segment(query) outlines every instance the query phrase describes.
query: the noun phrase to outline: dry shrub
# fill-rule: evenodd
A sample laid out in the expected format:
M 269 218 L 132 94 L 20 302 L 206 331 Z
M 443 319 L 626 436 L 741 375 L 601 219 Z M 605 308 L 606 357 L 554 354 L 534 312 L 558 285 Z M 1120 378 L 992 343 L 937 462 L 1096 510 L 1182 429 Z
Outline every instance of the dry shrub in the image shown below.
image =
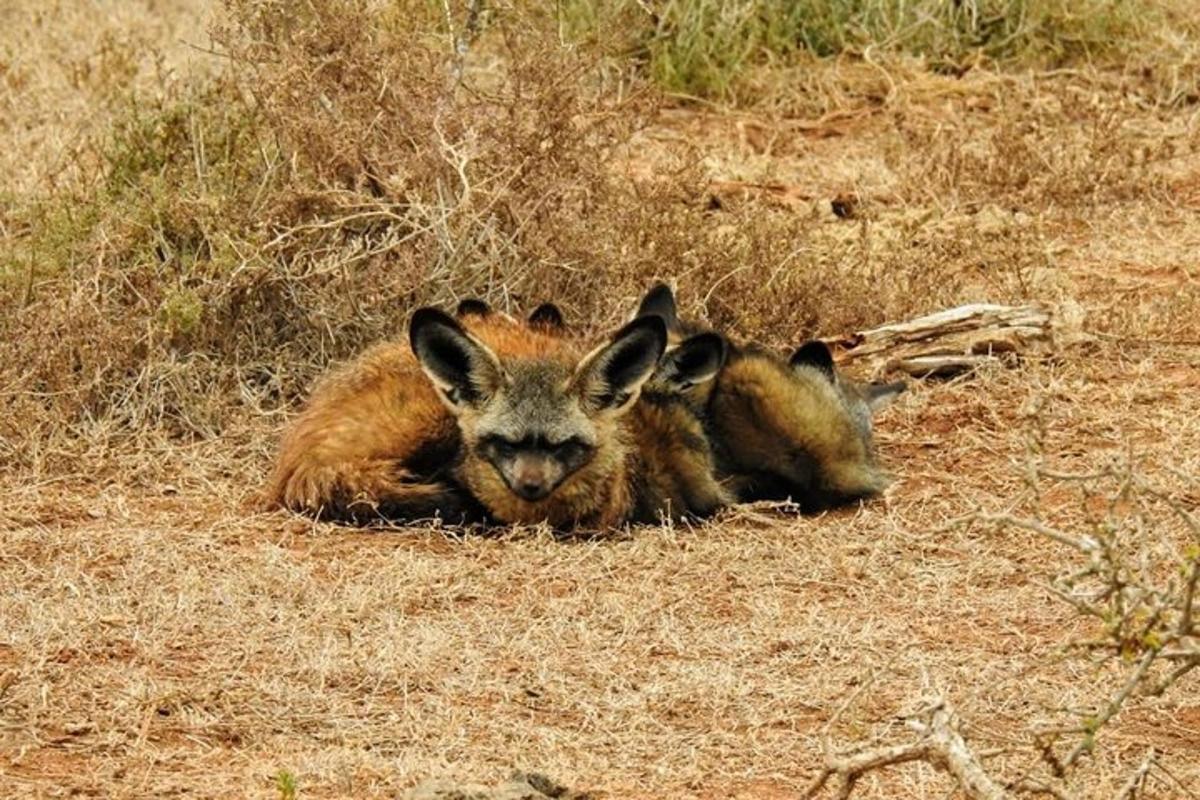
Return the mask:
M 625 136 L 638 115 L 617 115 L 605 99 L 581 89 L 576 78 L 590 66 L 589 55 L 558 46 L 534 25 L 498 26 L 489 46 L 505 54 L 503 76 L 481 67 L 481 79 L 460 87 L 451 78 L 452 61 L 434 23 L 414 25 L 399 12 L 362 3 L 331 0 L 297 10 L 276 3 L 232 2 L 219 38 L 232 58 L 223 76 L 202 86 L 164 85 L 161 98 L 131 97 L 128 111 L 99 144 L 106 165 L 101 179 L 7 213 L 21 234 L 4 271 L 1 332 L 17 349 L 3 374 L 10 449 L 28 463 L 41 438 L 91 420 L 104 420 L 103 432 L 156 428 L 178 435 L 214 435 L 236 414 L 298 395 L 320 365 L 398 328 L 413 305 L 452 298 L 457 293 L 516 296 L 536 279 L 520 244 L 524 232 L 554 224 L 612 181 L 604 167 L 614 140 Z M 57 338 L 32 334 L 41 327 L 63 331 Z
M 1195 150 L 1200 142 L 1193 128 L 1170 127 L 1159 112 L 1145 109 L 1134 97 L 1114 91 L 1099 97 L 1086 82 L 1048 79 L 1043 86 L 1023 86 L 1016 82 L 987 96 L 969 98 L 976 105 L 951 124 L 916 113 L 899 113 L 895 129 L 902 142 L 894 146 L 890 160 L 896 170 L 907 178 L 903 184 L 920 192 L 937 192 L 941 198 L 974 207 L 999 200 L 1027 210 L 1082 207 L 1142 198 L 1169 199 L 1169 179 L 1160 166 Z M 922 195 L 912 192 L 908 198 L 919 201 Z
M 359 0 L 324 0 L 303 4 L 229 0 L 215 39 L 229 57 L 222 73 L 193 82 L 165 80 L 156 94 L 133 93 L 110 129 L 93 143 L 102 171 L 37 198 L 7 204 L 2 215 L 13 246 L 0 263 L 0 336 L 13 345 L 0 373 L 4 445 L 9 463 L 43 472 L 78 465 L 82 444 L 92 444 L 108 464 L 116 440 L 165 434 L 176 442 L 230 435 L 297 403 L 320 370 L 378 338 L 398 334 L 413 307 L 477 294 L 508 310 L 554 298 L 589 332 L 617 323 L 653 278 L 675 277 L 688 312 L 778 346 L 927 311 L 987 294 L 1000 301 L 1028 297 L 1049 260 L 1039 202 L 1075 206 L 1142 191 L 1149 172 L 1146 141 L 1166 141 L 1128 130 L 1075 98 L 1074 83 L 1048 95 L 991 88 L 996 119 L 943 127 L 901 97 L 883 103 L 895 121 L 880 140 L 880 155 L 897 179 L 893 197 L 865 198 L 854 220 L 833 218 L 826 199 L 799 211 L 753 202 L 714 209 L 699 148 L 649 152 L 640 134 L 662 97 L 613 68 L 612 41 L 564 42 L 559 19 L 534 5 L 499 6 L 469 24 L 465 5 L 377 4 Z M 866 97 L 886 83 L 887 74 L 868 66 L 842 75 L 843 87 Z M 650 177 L 635 178 L 631 163 L 648 160 Z M 1004 210 L 999 222 L 978 216 L 993 206 Z M 1059 138 L 1078 119 L 1074 137 Z

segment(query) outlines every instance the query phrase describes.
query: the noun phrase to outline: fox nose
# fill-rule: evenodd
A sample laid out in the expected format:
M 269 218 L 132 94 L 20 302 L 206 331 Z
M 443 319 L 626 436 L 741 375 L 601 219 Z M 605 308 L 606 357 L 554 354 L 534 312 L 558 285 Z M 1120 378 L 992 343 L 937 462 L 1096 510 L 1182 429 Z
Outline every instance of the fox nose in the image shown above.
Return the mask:
M 525 500 L 534 501 L 544 498 L 549 493 L 546 484 L 539 479 L 521 479 L 516 486 L 516 493 Z
M 548 495 L 551 487 L 543 464 L 540 460 L 530 456 L 523 456 L 517 460 L 515 474 L 511 483 L 513 490 L 523 499 L 531 501 L 539 500 Z

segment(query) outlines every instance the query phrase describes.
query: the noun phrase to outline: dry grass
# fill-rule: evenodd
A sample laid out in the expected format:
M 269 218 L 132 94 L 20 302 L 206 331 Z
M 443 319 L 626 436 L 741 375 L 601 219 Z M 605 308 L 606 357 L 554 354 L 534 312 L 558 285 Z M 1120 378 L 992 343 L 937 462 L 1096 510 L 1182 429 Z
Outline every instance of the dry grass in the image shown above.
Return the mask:
M 194 0 L 151 0 L 114 4 L 96 4 L 69 0 L 49 6 L 39 3 L 10 3 L 0 11 L 0 135 L 6 146 L 0 154 L 0 175 L 4 176 L 5 194 L 19 195 L 47 184 L 65 184 L 94 168 L 89 139 L 110 124 L 114 113 L 132 88 L 150 89 L 184 74 L 192 75 L 211 69 L 211 60 L 203 49 L 210 46 L 206 28 L 212 13 L 211 4 Z
M 234 3 L 228 41 L 242 59 L 216 79 L 153 82 L 95 136 L 44 115 L 47 108 L 99 108 L 96 90 L 58 80 L 60 35 L 22 4 L 25 79 L 42 87 L 0 133 L 6 198 L 0 242 L 0 476 L 0 796 L 277 796 L 276 775 L 295 774 L 299 797 L 387 797 L 429 775 L 492 781 L 521 766 L 615 797 L 793 797 L 820 761 L 820 728 L 868 674 L 883 672 L 836 733 L 852 740 L 882 729 L 927 680 L 946 691 L 984 747 L 1005 747 L 1037 726 L 1075 721 L 1118 677 L 1052 654 L 1088 629 L 1042 588 L 1069 555 L 1024 533 L 944 525 L 976 508 L 1038 510 L 1060 527 L 1084 527 L 1091 510 L 1072 487 L 1047 487 L 1035 501 L 1022 477 L 1033 440 L 1051 465 L 1081 470 L 1133 448 L 1143 473 L 1193 508 L 1200 465 L 1200 302 L 1195 261 L 1200 200 L 1200 132 L 1194 106 L 1156 101 L 1159 80 L 1087 68 L 1056 75 L 979 70 L 953 80 L 906 62 L 819 61 L 763 105 L 735 112 L 671 106 L 608 66 L 586 92 L 572 73 L 596 75 L 592 54 L 555 50 L 553 30 L 493 26 L 466 66 L 477 92 L 448 94 L 438 63 L 445 40 L 415 41 L 383 20 L 371 39 L 356 43 L 358 18 L 314 2 L 326 25 L 268 37 L 271 4 Z M 747 508 L 697 528 L 638 529 L 603 540 L 562 542 L 533 529 L 484 536 L 423 529 L 365 533 L 245 510 L 268 465 L 278 424 L 325 364 L 399 328 L 414 304 L 478 293 L 511 308 L 552 297 L 596 330 L 618 320 L 653 276 L 677 277 L 687 310 L 780 345 L 967 301 L 1039 299 L 1082 318 L 1087 339 L 1063 343 L 1054 361 L 913 388 L 880 422 L 881 452 L 900 480 L 883 501 L 810 520 Z M 1078 783 L 1081 796 L 1111 796 L 1151 743 L 1192 794 L 1200 790 L 1200 711 L 1194 676 L 1161 699 L 1136 699 L 1108 730 Z M 71 38 L 76 62 L 90 63 L 117 32 L 169 43 L 203 5 L 145 6 L 157 27 L 116 18 Z M 911 766 L 863 782 L 865 797 L 940 795 L 949 785 L 931 770 Z M 89 141 L 77 170 L 46 183 L 68 141 Z M 853 219 L 833 215 L 831 198 L 854 195 Z M 1182 536 L 1168 514 L 1150 509 L 1169 542 Z M 1013 752 L 996 763 L 1012 775 L 1025 763 Z M 62 3 L 80 28 L 90 5 Z M 150 76 L 153 57 L 128 69 Z M 1160 782 L 1156 796 L 1187 796 Z
M 1196 430 L 1179 430 L 1177 416 L 1197 413 L 1195 385 L 1072 367 L 993 375 L 955 386 L 918 388 L 885 421 L 882 447 L 903 481 L 885 503 L 810 521 L 738 512 L 699 529 L 641 530 L 607 541 L 564 543 L 533 531 L 463 539 L 425 530 L 365 533 L 238 513 L 236 485 L 218 481 L 215 492 L 38 490 L 11 494 L 8 507 L 28 514 L 5 535 L 2 616 L 8 621 L 1 656 L 11 682 L 4 694 L 7 792 L 15 795 L 65 785 L 100 794 L 267 795 L 277 769 L 296 773 L 304 796 L 386 796 L 422 777 L 491 778 L 518 766 L 537 768 L 614 796 L 786 796 L 800 789 L 817 761 L 819 728 L 850 690 L 874 670 L 889 669 L 842 732 L 852 738 L 879 726 L 922 687 L 923 673 L 954 696 L 976 739 L 990 747 L 1087 706 L 1117 680 L 1050 657 L 1064 639 L 1084 632 L 1038 584 L 1065 554 L 1025 534 L 942 527 L 972 507 L 1005 508 L 1024 491 L 1017 476 L 1028 437 L 1022 407 L 1049 395 L 1047 448 L 1060 468 L 1084 468 L 1103 456 L 1102 437 L 1137 439 L 1147 472 L 1195 468 Z M 1120 784 L 1147 744 L 1157 745 L 1181 780 L 1194 781 L 1200 713 L 1191 681 L 1163 700 L 1138 701 L 1101 741 L 1100 757 L 1083 784 L 1094 797 Z M 867 796 L 934 791 L 943 779 L 911 769 L 884 778 Z M 1081 504 L 1071 491 L 1047 493 L 1043 509 L 1059 525 L 1081 525 Z M 1132 417 L 1128 409 L 1150 390 L 1169 411 Z

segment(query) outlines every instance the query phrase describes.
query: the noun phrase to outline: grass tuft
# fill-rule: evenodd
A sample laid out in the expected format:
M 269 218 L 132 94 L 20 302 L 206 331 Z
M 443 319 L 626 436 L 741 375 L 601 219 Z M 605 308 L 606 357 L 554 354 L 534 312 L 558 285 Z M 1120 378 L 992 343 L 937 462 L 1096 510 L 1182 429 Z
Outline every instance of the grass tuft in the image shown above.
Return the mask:
M 276 788 L 279 794 L 279 800 L 296 800 L 298 796 L 298 782 L 295 776 L 291 772 L 281 769 L 276 776 Z
M 627 46 L 642 54 L 650 76 L 668 91 L 729 102 L 747 99 L 750 87 L 745 78 L 758 67 L 795 62 L 802 55 L 821 57 L 878 54 L 906 55 L 921 58 L 935 71 L 958 74 L 984 61 L 1010 68 L 1058 69 L 1100 63 L 1149 68 L 1167 66 L 1161 59 L 1163 47 L 1173 52 L 1172 76 L 1162 71 L 1162 79 L 1180 78 L 1179 66 L 1195 86 L 1200 26 L 1185 4 L 1172 0 L 665 0 L 653 4 L 630 0 L 616 5 L 572 0 L 563 13 L 577 35 L 616 25 L 632 33 Z

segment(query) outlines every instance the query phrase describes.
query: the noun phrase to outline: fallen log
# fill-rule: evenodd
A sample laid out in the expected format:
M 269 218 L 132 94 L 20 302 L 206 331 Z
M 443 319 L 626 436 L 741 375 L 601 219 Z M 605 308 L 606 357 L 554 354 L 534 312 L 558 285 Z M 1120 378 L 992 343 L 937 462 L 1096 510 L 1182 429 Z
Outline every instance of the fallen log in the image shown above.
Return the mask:
M 1042 305 L 1012 306 L 979 303 L 961 306 L 903 322 L 894 323 L 826 341 L 833 347 L 839 362 L 867 363 L 873 375 L 899 371 L 915 377 L 950 376 L 973 370 L 987 363 L 1047 353 L 1053 348 L 1052 313 Z

